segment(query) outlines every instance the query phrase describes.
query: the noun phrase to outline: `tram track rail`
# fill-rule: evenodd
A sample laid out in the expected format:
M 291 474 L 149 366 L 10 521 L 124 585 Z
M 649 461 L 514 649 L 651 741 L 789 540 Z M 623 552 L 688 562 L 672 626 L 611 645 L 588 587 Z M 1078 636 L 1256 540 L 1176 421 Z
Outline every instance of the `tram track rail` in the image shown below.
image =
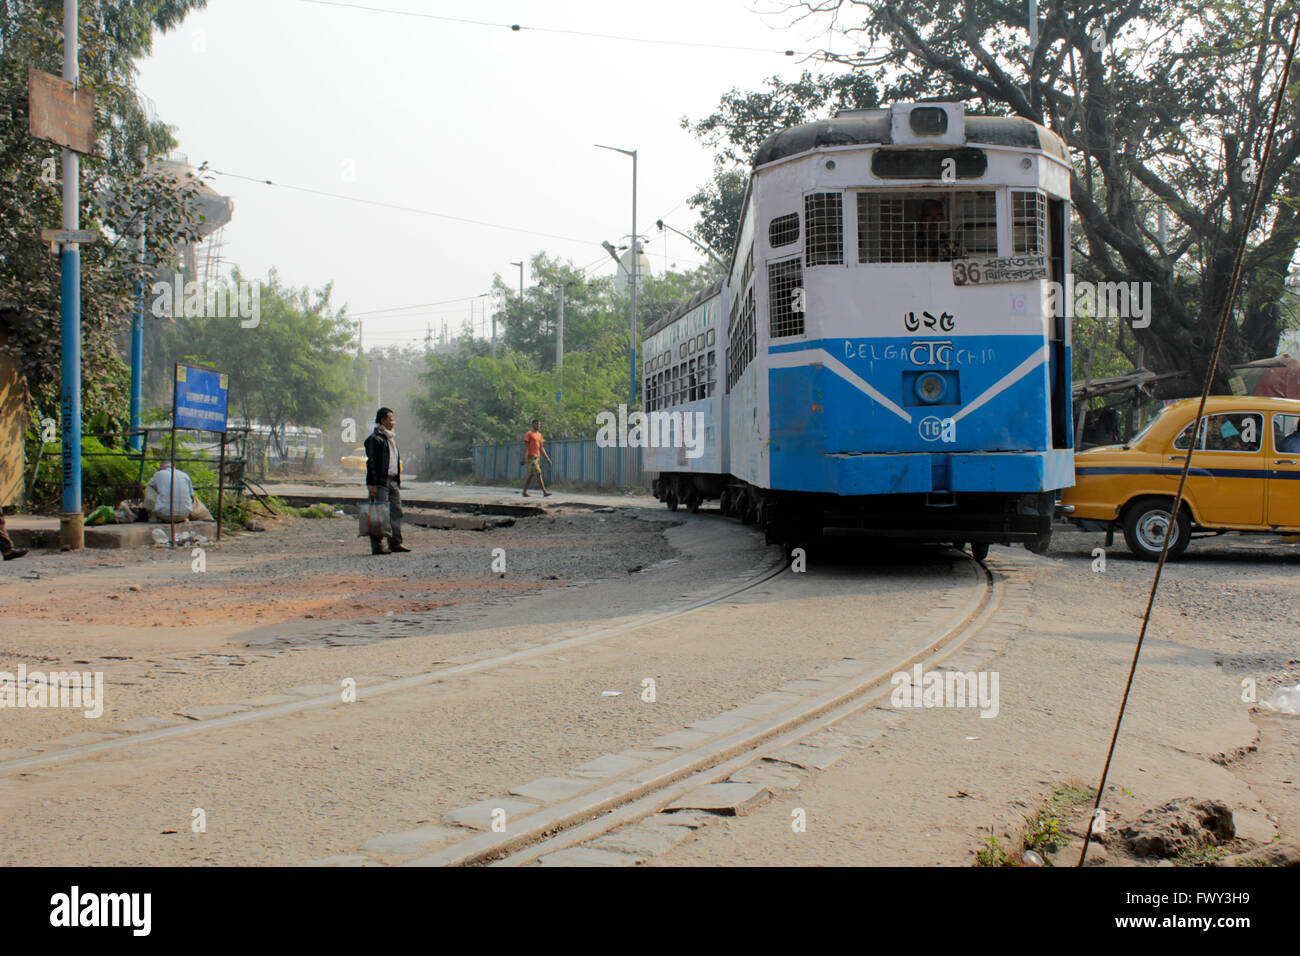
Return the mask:
M 957 611 L 914 641 L 896 657 L 871 666 L 751 725 L 672 755 L 657 764 L 611 781 L 594 781 L 592 790 L 515 818 L 505 833 L 479 833 L 410 861 L 405 866 L 529 865 L 550 853 L 578 845 L 655 814 L 695 789 L 725 780 L 739 770 L 867 708 L 877 700 L 893 675 L 921 663 L 935 663 L 964 647 L 997 614 L 1005 589 L 1005 580 L 974 559 L 965 556 L 975 573 L 970 595 Z
M 784 560 L 777 560 L 732 580 L 716 591 L 667 609 L 642 612 L 616 624 L 597 628 L 527 648 L 424 672 L 357 687 L 357 699 L 371 700 L 377 697 L 417 689 L 590 645 L 611 638 L 623 638 L 641 630 L 729 600 L 760 586 L 787 572 L 788 566 Z M 224 729 L 241 728 L 264 721 L 329 707 L 345 706 L 341 691 L 307 697 L 301 700 L 269 705 L 227 715 L 207 718 L 184 724 L 128 733 L 114 739 L 76 745 L 0 762 L 0 777 L 96 757 L 152 742 L 176 740 Z

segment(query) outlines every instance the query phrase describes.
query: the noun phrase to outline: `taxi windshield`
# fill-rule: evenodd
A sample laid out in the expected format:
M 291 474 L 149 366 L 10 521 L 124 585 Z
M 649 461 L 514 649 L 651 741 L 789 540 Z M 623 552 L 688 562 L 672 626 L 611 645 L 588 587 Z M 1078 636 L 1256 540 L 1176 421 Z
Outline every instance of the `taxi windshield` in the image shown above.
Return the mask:
M 1168 409 L 1166 407 L 1153 416 L 1140 431 L 1125 442 L 1125 446 L 1132 446 L 1141 440 L 1163 416 Z

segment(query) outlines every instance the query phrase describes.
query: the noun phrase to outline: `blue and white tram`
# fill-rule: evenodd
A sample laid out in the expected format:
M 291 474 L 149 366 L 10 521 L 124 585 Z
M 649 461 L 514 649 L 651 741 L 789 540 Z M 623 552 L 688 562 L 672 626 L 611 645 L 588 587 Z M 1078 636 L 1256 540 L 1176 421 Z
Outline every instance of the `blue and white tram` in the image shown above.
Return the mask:
M 649 458 L 656 494 L 671 507 L 718 496 L 724 512 L 756 522 L 786 543 L 833 526 L 861 527 L 881 535 L 964 543 L 981 555 L 991 542 L 1022 542 L 1036 551 L 1047 547 L 1056 492 L 1073 483 L 1069 318 L 1052 314 L 1051 283 L 1064 283 L 1069 266 L 1069 158 L 1061 138 L 1027 119 L 965 115 L 962 104 L 925 103 L 853 112 L 773 134 L 757 153 L 729 271 L 719 290 L 704 293 L 650 330 L 645 341 L 647 406 L 670 411 L 703 410 L 716 430 L 717 470 Z M 715 384 L 703 391 L 680 354 L 664 360 L 664 342 L 681 340 L 706 305 L 726 349 Z

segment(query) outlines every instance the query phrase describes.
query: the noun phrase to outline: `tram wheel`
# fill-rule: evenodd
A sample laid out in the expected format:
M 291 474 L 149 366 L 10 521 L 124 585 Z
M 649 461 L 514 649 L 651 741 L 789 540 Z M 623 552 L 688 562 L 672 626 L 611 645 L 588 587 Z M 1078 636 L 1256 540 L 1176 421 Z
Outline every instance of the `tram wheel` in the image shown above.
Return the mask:
M 692 488 L 687 491 L 684 499 L 686 507 L 689 513 L 697 513 L 701 504 L 703 499 L 698 490 Z
M 971 542 L 971 555 L 978 562 L 983 563 L 986 559 L 988 555 L 990 546 L 988 542 Z
M 725 516 L 732 514 L 732 497 L 730 488 L 725 488 L 720 492 L 719 501 L 719 508 L 721 513 Z
M 669 489 L 664 499 L 668 509 L 669 510 L 674 512 L 678 510 L 679 500 L 675 489 Z

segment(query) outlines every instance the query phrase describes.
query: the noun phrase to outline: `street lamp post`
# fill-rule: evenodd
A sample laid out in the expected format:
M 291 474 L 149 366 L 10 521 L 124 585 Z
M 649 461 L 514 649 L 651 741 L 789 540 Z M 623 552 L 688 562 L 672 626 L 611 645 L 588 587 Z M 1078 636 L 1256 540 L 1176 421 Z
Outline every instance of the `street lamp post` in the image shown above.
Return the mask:
M 631 309 L 629 329 L 629 393 L 628 406 L 630 410 L 635 405 L 636 383 L 636 344 L 637 330 L 636 326 L 637 306 L 637 276 L 639 269 L 639 263 L 637 245 L 637 216 L 636 212 L 637 194 L 637 151 L 623 149 L 594 143 L 599 148 L 604 148 L 632 157 L 632 223 L 630 245 L 631 267 L 629 271 L 629 281 L 631 292 Z

